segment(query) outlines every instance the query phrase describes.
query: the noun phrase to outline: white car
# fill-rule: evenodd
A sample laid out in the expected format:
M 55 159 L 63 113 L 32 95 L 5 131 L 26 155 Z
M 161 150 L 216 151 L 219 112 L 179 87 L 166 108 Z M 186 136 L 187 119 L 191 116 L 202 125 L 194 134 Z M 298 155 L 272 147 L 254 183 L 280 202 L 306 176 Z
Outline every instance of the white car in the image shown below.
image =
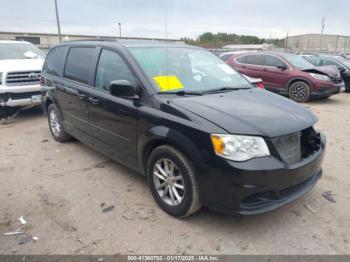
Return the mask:
M 22 41 L 0 41 L 0 108 L 13 107 L 20 107 L 39 104 L 41 103 L 41 94 L 42 88 L 40 85 L 40 76 L 45 56 L 43 52 L 34 45 L 28 42 Z

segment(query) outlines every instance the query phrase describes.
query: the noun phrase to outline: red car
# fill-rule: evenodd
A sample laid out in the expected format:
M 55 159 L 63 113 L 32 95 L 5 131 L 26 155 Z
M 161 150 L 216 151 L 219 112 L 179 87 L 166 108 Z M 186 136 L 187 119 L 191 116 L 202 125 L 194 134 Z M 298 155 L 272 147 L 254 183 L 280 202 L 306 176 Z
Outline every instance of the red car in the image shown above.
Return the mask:
M 261 78 L 266 89 L 283 95 L 287 95 L 293 100 L 297 102 L 305 102 L 311 98 L 322 97 L 328 97 L 345 89 L 344 84 L 338 71 L 327 68 L 317 68 L 307 61 L 294 54 L 288 53 L 266 52 L 258 53 L 240 54 L 232 57 L 225 62 L 241 73 L 254 78 Z

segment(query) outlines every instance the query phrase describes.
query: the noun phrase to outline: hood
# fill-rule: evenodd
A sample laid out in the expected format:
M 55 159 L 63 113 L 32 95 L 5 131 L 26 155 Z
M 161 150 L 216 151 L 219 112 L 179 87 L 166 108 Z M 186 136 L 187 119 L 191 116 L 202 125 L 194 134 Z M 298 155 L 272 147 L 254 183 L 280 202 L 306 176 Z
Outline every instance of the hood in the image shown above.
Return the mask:
M 190 97 L 178 97 L 173 99 L 174 104 L 199 116 L 213 123 L 232 134 L 237 134 L 258 135 L 266 137 L 274 137 L 299 131 L 308 128 L 316 123 L 317 119 L 313 113 L 302 106 L 290 100 L 270 92 L 254 88 L 246 90 L 240 90 L 224 93 Z
M 14 59 L 10 60 L 0 60 L 0 72 L 7 72 L 26 71 L 41 71 L 44 61 L 43 59 Z
M 340 75 L 338 68 L 335 66 L 317 66 L 317 67 L 310 69 L 305 69 L 301 71 L 312 73 L 320 74 L 324 74 L 330 76 L 339 77 Z

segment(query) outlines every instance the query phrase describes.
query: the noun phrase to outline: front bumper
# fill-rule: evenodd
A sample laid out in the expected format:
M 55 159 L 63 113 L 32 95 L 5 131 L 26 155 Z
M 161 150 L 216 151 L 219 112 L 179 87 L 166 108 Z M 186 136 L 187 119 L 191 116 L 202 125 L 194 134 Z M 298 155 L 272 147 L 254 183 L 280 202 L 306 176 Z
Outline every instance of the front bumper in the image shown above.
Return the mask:
M 40 105 L 40 101 L 33 101 L 32 97 L 35 96 L 41 95 L 42 87 L 38 84 L 36 85 L 14 86 L 1 86 L 0 89 L 0 107 L 21 107 L 31 105 Z
M 345 90 L 345 84 L 343 83 L 339 83 L 341 84 L 334 84 L 334 86 L 332 87 L 321 87 L 316 91 L 312 91 L 311 93 L 311 97 L 313 98 L 317 98 L 328 97 L 335 94 L 346 91 Z
M 273 156 L 253 159 L 248 161 L 239 163 L 220 159 L 217 167 L 197 166 L 199 184 L 200 186 L 200 198 L 203 204 L 213 210 L 229 214 L 242 215 L 253 215 L 267 212 L 280 207 L 302 196 L 311 189 L 315 185 L 322 175 L 321 165 L 323 160 L 326 141 L 325 137 L 321 134 L 321 145 L 319 150 L 297 164 L 290 166 L 285 164 Z

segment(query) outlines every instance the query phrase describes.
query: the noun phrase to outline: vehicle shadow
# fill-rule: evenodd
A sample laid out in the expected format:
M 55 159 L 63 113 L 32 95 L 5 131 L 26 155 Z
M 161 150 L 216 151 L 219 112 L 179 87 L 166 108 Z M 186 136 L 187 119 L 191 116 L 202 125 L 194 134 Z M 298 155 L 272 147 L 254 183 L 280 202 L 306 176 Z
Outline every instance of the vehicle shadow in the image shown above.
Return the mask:
M 11 124 L 25 120 L 34 119 L 39 118 L 44 116 L 42 109 L 39 105 L 31 108 L 14 108 L 6 109 L 6 111 L 3 111 L 0 118 L 1 124 L 5 125 L 7 124 Z
M 325 99 L 317 99 L 311 100 L 306 103 L 308 105 L 334 105 L 339 104 L 342 102 L 337 99 L 335 99 L 332 97 Z

